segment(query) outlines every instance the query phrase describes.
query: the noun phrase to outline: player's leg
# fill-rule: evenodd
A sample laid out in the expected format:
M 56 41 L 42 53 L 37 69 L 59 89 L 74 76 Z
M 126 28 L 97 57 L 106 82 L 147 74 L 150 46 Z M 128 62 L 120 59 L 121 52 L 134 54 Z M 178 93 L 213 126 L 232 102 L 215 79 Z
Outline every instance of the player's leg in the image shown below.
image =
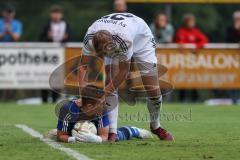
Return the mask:
M 108 115 L 110 123 L 109 129 L 109 133 L 111 133 L 116 134 L 117 132 L 118 116 L 118 97 L 117 92 L 113 92 L 115 93 L 111 93 L 107 98 L 106 96 L 106 104 L 110 106 L 109 107 L 110 112 L 108 114 L 110 115 Z
M 110 112 L 108 114 L 110 123 L 109 128 L 109 141 L 115 141 L 117 137 L 117 133 L 118 115 L 118 96 L 116 90 L 113 94 L 112 92 L 107 98 L 106 96 L 106 103 L 108 106 L 108 110 L 110 110 Z M 106 57 L 105 62 L 105 71 L 107 76 L 106 83 L 106 84 L 110 82 L 111 82 L 114 77 L 118 72 L 119 69 L 117 64 L 116 63 L 118 62 L 115 62 L 111 59 L 107 59 Z
M 150 131 L 149 131 L 145 129 L 140 128 L 132 126 L 130 127 L 129 127 L 132 133 L 133 137 L 142 139 L 146 139 L 153 138 L 153 137 Z
M 162 96 L 159 83 L 157 60 L 155 53 L 155 49 L 148 49 L 147 51 L 143 50 L 144 56 L 136 58 L 135 59 L 136 64 L 140 72 L 144 88 L 147 94 L 147 106 L 150 116 L 150 127 L 153 133 L 157 135 L 160 139 L 167 140 L 173 140 L 173 139 L 172 135 L 162 128 L 160 122 L 160 113 L 162 105 Z M 149 44 L 145 46 L 150 48 L 152 44 L 150 42 Z
M 140 71 L 143 84 L 145 90 L 147 94 L 147 106 L 149 111 L 150 117 L 150 125 L 151 129 L 155 130 L 161 126 L 160 121 L 160 112 L 162 105 L 162 97 L 160 88 L 159 83 L 158 76 L 157 67 L 156 63 L 150 63 L 137 61 L 137 65 Z
M 134 54 L 133 55 L 134 61 L 136 62 L 141 74 L 143 84 L 147 94 L 147 98 L 148 102 L 147 106 L 149 111 L 150 117 L 150 127 L 153 133 L 157 135 L 160 139 L 169 140 L 173 140 L 173 138 L 170 133 L 169 133 L 161 127 L 160 120 L 160 111 L 162 104 L 162 96 L 159 84 L 158 70 L 157 63 L 157 58 L 155 52 L 155 45 L 156 45 L 152 34 L 150 29 L 146 23 L 147 22 L 141 21 L 140 29 L 138 31 L 139 38 L 135 41 L 135 43 L 133 47 Z
M 152 133 L 147 130 L 139 128 L 132 126 L 133 127 L 128 126 L 124 126 L 117 129 L 117 140 L 120 141 L 125 140 L 129 140 L 133 138 L 137 138 L 144 139 L 152 138 Z
M 142 75 L 142 81 L 148 97 L 147 98 L 147 104 L 148 110 L 150 114 L 150 125 L 153 130 L 158 128 L 161 126 L 160 121 L 160 112 L 162 105 L 162 97 L 158 81 L 158 78 L 156 74 L 156 76 L 150 75 Z
M 157 135 L 161 140 L 172 140 L 174 139 L 173 136 L 164 129 L 161 127 L 160 120 L 160 113 L 162 105 L 162 96 L 159 84 L 159 79 L 158 74 L 157 65 L 153 63 L 154 64 L 143 62 L 141 62 L 140 65 L 138 64 L 140 71 L 144 87 L 147 94 L 147 105 L 150 116 L 150 127 L 153 133 Z M 143 66 L 144 64 L 144 68 L 143 70 Z

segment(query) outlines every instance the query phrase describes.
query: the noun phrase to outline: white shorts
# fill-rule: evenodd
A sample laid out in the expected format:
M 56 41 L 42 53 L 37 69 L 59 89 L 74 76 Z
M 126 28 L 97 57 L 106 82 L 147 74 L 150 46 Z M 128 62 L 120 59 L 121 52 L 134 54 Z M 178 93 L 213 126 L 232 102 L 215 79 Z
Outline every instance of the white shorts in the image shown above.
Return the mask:
M 158 73 L 157 68 L 157 58 L 155 53 L 155 49 L 153 50 L 151 52 L 151 50 L 144 53 L 144 56 L 134 56 L 132 57 L 133 61 L 136 65 L 142 76 L 143 75 L 156 75 Z M 104 61 L 105 65 L 111 65 L 109 64 L 118 65 L 119 63 L 119 59 L 115 58 L 111 58 L 105 57 Z
M 137 64 L 138 62 L 141 63 L 143 62 L 156 64 L 157 62 L 157 58 L 155 52 L 155 50 L 151 51 L 147 51 L 147 55 L 146 52 L 144 56 L 134 56 L 134 53 L 132 58 Z M 116 66 L 119 62 L 119 59 L 117 58 L 113 58 L 105 57 L 104 60 L 105 65 L 116 64 Z

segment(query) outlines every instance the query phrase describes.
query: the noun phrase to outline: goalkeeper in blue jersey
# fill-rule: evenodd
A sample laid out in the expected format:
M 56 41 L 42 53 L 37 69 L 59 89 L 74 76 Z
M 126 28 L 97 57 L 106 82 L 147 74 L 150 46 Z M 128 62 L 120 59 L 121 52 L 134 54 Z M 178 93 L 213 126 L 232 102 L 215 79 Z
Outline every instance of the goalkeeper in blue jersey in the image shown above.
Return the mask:
M 60 112 L 59 118 L 57 126 L 57 138 L 59 141 L 72 143 L 77 141 L 84 142 L 100 143 L 108 140 L 109 128 L 109 120 L 107 114 L 97 116 L 93 119 L 91 121 L 95 126 L 97 128 L 97 132 L 98 134 L 96 135 L 90 132 L 81 132 L 77 134 L 73 135 L 72 134 L 72 130 L 75 124 L 79 121 L 79 117 L 75 115 L 79 115 L 81 114 L 81 110 L 78 105 L 79 104 L 75 101 L 70 101 L 70 102 L 64 105 Z M 147 131 L 148 130 L 138 128 L 136 127 L 131 127 L 125 126 L 117 129 L 117 140 L 119 141 L 124 140 L 128 140 L 135 137 L 136 138 L 151 138 L 152 136 L 151 132 Z
M 103 94 L 101 89 L 97 89 L 96 87 L 88 86 L 82 90 L 82 95 L 84 95 L 81 100 L 76 100 L 68 101 L 60 105 L 58 119 L 57 129 L 49 131 L 47 138 L 53 136 L 51 135 L 56 135 L 58 141 L 62 142 L 73 143 L 78 141 L 83 142 L 101 143 L 108 140 L 109 128 L 109 121 L 107 112 L 104 108 L 104 105 L 98 102 L 97 98 Z M 117 129 L 117 140 L 119 141 L 124 140 L 128 140 L 132 138 L 140 138 L 144 139 L 152 137 L 152 133 L 147 130 L 135 127 L 131 127 L 125 126 Z M 81 120 L 89 120 L 94 124 L 97 129 L 97 135 L 90 132 L 81 132 L 77 134 L 72 135 L 72 130 L 75 124 Z

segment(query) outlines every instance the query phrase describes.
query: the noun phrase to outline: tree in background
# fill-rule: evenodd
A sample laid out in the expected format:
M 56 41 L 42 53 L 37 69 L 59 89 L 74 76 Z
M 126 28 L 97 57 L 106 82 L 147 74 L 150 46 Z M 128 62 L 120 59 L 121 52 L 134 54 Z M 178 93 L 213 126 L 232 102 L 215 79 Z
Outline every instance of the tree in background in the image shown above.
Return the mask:
M 98 18 L 113 11 L 113 1 L 105 0 L 93 0 L 89 1 L 81 0 L 53 0 L 49 1 L 45 0 L 38 1 L 30 0 L 1 0 L 0 6 L 4 6 L 4 4 L 10 4 L 15 6 L 17 14 L 16 18 L 22 21 L 24 26 L 24 33 L 21 41 L 37 41 L 38 38 L 36 33 L 40 32 L 40 28 L 39 24 L 47 19 L 50 8 L 53 4 L 57 4 L 63 7 L 63 9 L 66 18 L 69 22 L 72 27 L 74 38 L 72 38 L 76 41 L 82 41 L 85 32 L 89 25 Z M 140 4 L 135 3 L 131 4 L 128 4 L 128 11 L 137 15 L 141 17 L 145 20 L 150 24 L 152 21 L 154 14 L 160 11 L 165 11 L 167 7 L 167 12 L 171 14 L 171 20 L 176 29 L 181 25 L 182 17 L 184 13 L 192 13 L 196 16 L 198 24 L 197 25 L 203 32 L 207 34 L 210 39 L 210 42 L 224 42 L 226 35 L 225 31 L 227 27 L 231 25 L 232 21 L 231 20 L 232 14 L 235 10 L 239 9 L 239 5 L 229 4 L 171 4 L 173 5 L 165 4 L 154 4 L 148 3 Z

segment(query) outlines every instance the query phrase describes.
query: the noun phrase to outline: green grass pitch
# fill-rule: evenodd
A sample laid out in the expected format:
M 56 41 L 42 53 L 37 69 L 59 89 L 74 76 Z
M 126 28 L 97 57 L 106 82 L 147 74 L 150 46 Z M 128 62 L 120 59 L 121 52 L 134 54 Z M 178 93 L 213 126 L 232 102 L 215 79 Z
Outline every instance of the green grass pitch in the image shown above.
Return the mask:
M 175 142 L 167 142 L 161 141 L 156 138 L 148 140 L 141 140 L 135 139 L 128 141 L 120 142 L 113 144 L 86 144 L 82 143 L 74 144 L 61 144 L 67 147 L 71 148 L 93 159 L 100 160 L 111 160 L 115 159 L 134 160 L 200 160 L 204 159 L 221 160 L 240 160 L 240 106 L 227 106 L 211 107 L 200 104 L 164 104 L 163 108 L 162 125 L 174 134 L 175 138 Z M 48 146 L 36 138 L 32 137 L 21 130 L 15 127 L 15 124 L 25 124 L 43 134 L 50 129 L 56 127 L 57 118 L 54 113 L 54 105 L 28 106 L 19 106 L 15 104 L 10 104 L 0 103 L 0 160 L 25 160 L 29 159 L 34 160 L 64 160 L 72 158 L 65 154 Z M 134 107 L 130 107 L 124 104 L 120 104 L 119 125 L 133 125 L 148 129 L 148 118 L 146 108 L 144 104 L 139 104 Z

